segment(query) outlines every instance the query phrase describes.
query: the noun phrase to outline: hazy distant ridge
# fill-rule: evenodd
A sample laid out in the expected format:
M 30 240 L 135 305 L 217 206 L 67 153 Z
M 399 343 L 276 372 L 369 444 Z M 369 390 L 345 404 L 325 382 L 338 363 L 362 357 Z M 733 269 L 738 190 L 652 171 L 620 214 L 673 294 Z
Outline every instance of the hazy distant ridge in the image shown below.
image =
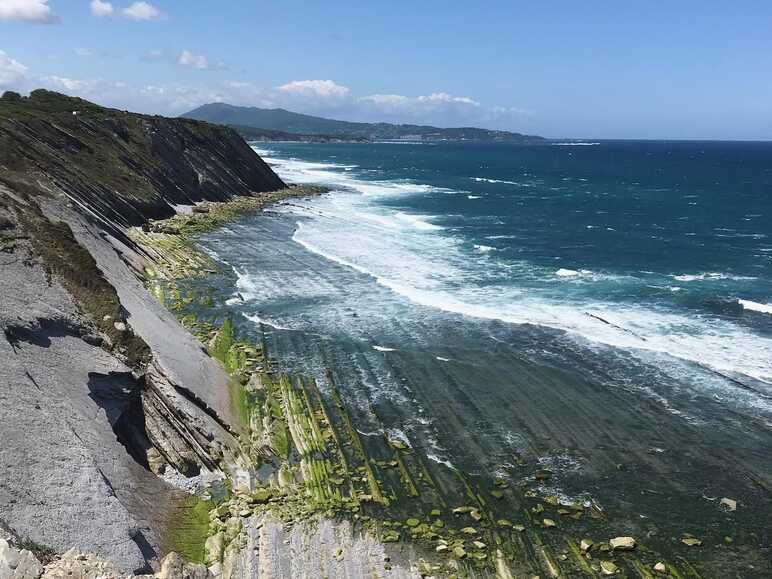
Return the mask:
M 510 132 L 470 127 L 452 128 L 440 128 L 431 126 L 382 123 L 369 123 L 342 121 L 292 112 L 284 109 L 265 109 L 254 107 L 242 107 L 221 103 L 213 103 L 203 105 L 180 116 L 226 125 L 301 135 L 321 135 L 342 138 L 379 140 L 388 139 L 459 140 L 502 141 L 524 143 L 540 143 L 546 141 L 542 137 Z

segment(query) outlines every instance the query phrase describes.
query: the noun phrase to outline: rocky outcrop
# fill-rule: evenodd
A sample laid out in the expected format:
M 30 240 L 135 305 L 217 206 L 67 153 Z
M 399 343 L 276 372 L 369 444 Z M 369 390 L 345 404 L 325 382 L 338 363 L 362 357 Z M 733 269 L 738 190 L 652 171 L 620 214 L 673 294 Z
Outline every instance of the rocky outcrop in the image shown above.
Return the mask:
M 179 554 L 172 552 L 165 556 L 161 562 L 159 571 L 154 574 L 136 574 L 123 572 L 111 562 L 91 553 L 83 553 L 75 549 L 69 550 L 59 557 L 45 565 L 30 550 L 16 547 L 10 542 L 0 538 L 0 579 L 210 579 L 214 577 L 204 565 L 187 563 Z
M 14 535 L 63 555 L 53 576 L 92 576 L 82 569 L 98 558 L 116 566 L 100 576 L 150 573 L 161 568 L 171 512 L 188 494 L 170 482 L 205 471 L 230 468 L 239 463 L 238 424 L 230 402 L 228 375 L 146 290 L 139 279 L 146 256 L 125 234 L 125 227 L 174 214 L 174 206 L 275 190 L 284 184 L 234 131 L 204 123 L 130 114 L 42 90 L 26 98 L 0 98 L 0 385 L 0 516 Z M 206 576 L 192 568 L 185 571 L 191 577 Z M 180 567 L 172 560 L 168 578 Z
M 235 196 L 279 189 L 285 185 L 234 130 L 198 121 L 135 114 L 101 107 L 83 100 L 43 90 L 36 90 L 23 100 L 0 98 L 0 166 L 7 168 L 0 176 L 11 189 L 15 185 L 26 190 L 43 189 L 62 192 L 84 211 L 113 223 L 139 226 L 149 218 L 162 218 L 174 215 L 174 205 L 189 204 L 202 200 L 223 201 Z

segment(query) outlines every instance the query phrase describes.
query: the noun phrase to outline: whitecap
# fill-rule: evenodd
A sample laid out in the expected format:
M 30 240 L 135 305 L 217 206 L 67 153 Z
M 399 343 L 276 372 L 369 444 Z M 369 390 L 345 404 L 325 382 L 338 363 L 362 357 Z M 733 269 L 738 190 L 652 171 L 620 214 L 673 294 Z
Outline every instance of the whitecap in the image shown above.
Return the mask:
M 563 277 L 573 277 L 581 275 L 579 271 L 574 270 L 565 268 L 559 268 L 555 273 L 556 276 Z
M 744 309 L 767 314 L 772 314 L 772 304 L 766 304 L 755 302 L 748 300 L 738 299 L 738 302 Z
M 291 328 L 280 324 L 272 320 L 256 315 L 245 315 L 246 318 L 258 325 L 266 325 L 275 329 L 280 330 L 291 330 Z
M 395 349 L 377 345 L 373 345 L 372 348 L 377 351 L 382 352 L 392 352 L 397 350 Z

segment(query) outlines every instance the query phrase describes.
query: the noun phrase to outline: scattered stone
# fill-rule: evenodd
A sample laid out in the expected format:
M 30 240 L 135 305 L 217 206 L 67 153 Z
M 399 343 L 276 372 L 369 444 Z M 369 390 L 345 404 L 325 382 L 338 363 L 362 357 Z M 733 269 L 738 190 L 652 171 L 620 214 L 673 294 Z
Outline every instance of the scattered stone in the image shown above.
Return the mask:
M 214 563 L 220 562 L 220 559 L 223 552 L 224 544 L 224 536 L 222 531 L 208 537 L 205 543 L 205 562 L 210 565 Z
M 93 554 L 86 555 L 73 548 L 62 555 L 60 559 L 48 564 L 42 576 L 43 579 L 56 579 L 68 577 L 81 578 L 120 579 L 124 576 L 117 567 Z M 159 572 L 158 579 L 171 579 L 180 575 L 163 575 Z M 196 576 L 195 579 L 207 577 L 206 573 L 202 576 Z
M 732 512 L 737 509 L 737 501 L 733 499 L 724 497 L 720 500 L 720 504 L 723 509 L 727 511 Z
M 621 536 L 610 539 L 609 544 L 612 550 L 624 551 L 631 550 L 635 549 L 636 545 L 636 541 L 633 537 L 625 536 Z
M 441 510 L 436 508 L 434 509 L 432 509 L 430 513 L 430 516 L 435 517 L 439 517 L 441 514 Z
M 730 536 L 725 536 L 724 539 L 725 544 L 730 545 L 734 542 L 733 538 Z
M 496 524 L 502 527 L 511 527 L 514 525 L 509 520 L 505 519 L 499 519 Z
M 467 555 L 467 554 L 465 550 L 461 545 L 454 547 L 453 552 L 454 556 L 459 559 L 464 559 Z
M 470 516 L 476 521 L 480 521 L 482 518 L 482 516 L 479 511 L 475 510 L 474 510 L 470 512 Z
M 400 535 L 398 531 L 391 529 L 383 533 L 382 540 L 384 542 L 396 542 L 400 540 Z
M 655 572 L 660 573 L 662 574 L 667 573 L 667 568 L 664 562 L 659 562 L 655 564 L 653 568 Z
M 552 506 L 556 506 L 559 504 L 559 500 L 557 496 L 553 495 L 552 495 L 545 497 L 544 502 Z
M 37 559 L 29 550 L 16 550 L 10 543 L 4 539 L 0 539 L 0 578 L 5 579 L 38 579 L 44 571 L 43 565 Z
M 195 564 L 186 562 L 180 555 L 174 552 L 171 552 L 165 556 L 161 562 L 161 570 L 156 576 L 157 579 L 177 579 L 181 578 L 190 579 L 208 579 L 212 577 L 207 567 L 201 564 Z M 83 576 L 89 577 L 87 574 Z
M 123 322 L 117 321 L 119 322 L 114 322 L 113 326 L 117 331 L 124 332 L 127 330 L 126 324 Z
M 473 545 L 478 549 L 483 549 L 487 548 L 487 545 L 484 543 L 480 541 L 475 540 L 474 542 L 473 540 Z
M 600 565 L 601 571 L 603 575 L 613 575 L 617 573 L 619 569 L 617 565 L 611 561 L 601 561 Z
M 434 550 L 438 553 L 444 553 L 449 551 L 449 549 L 448 545 L 444 544 L 439 544 Z
M 557 526 L 554 520 L 546 518 L 544 519 L 543 520 L 543 525 L 547 528 L 552 528 Z
M 464 527 L 466 528 L 462 528 L 460 532 L 466 534 L 472 535 L 477 534 L 477 532 L 475 528 L 471 527 Z
M 525 530 L 525 526 L 521 524 L 517 524 L 513 525 L 513 530 L 520 532 L 526 531 Z
M 456 508 L 455 508 L 451 511 L 455 514 L 462 514 L 469 513 L 475 510 L 474 507 L 468 506 L 461 506 Z
M 550 479 L 552 475 L 552 472 L 548 470 L 540 470 L 535 473 L 535 479 L 538 481 L 542 481 L 542 482 Z
M 699 539 L 695 537 L 689 536 L 684 536 L 681 540 L 682 543 L 688 546 L 697 547 L 702 546 L 702 541 Z
M 593 546 L 593 541 L 589 539 L 582 539 L 580 543 L 580 549 L 585 552 L 589 551 Z
M 420 524 L 420 520 L 419 520 L 415 518 L 410 518 L 406 520 L 405 524 L 410 527 L 416 527 Z
M 502 491 L 495 489 L 493 491 L 492 489 L 490 493 L 494 498 L 501 499 L 502 499 L 504 495 Z

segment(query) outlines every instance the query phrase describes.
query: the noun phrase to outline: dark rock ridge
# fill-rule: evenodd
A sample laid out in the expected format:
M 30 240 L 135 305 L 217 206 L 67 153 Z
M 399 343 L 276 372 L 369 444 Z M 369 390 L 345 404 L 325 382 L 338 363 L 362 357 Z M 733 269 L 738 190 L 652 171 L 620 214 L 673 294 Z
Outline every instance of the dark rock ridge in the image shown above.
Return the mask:
M 60 553 L 72 547 L 107 558 L 127 572 L 157 569 L 169 532 L 170 511 L 187 495 L 169 482 L 209 471 L 238 469 L 242 458 L 235 436 L 240 427 L 229 396 L 229 377 L 172 315 L 147 292 L 140 280 L 147 256 L 125 235 L 125 227 L 174 214 L 176 205 L 229 199 L 238 195 L 256 195 L 286 186 L 233 130 L 201 122 L 142 115 L 104 108 L 83 100 L 38 89 L 26 98 L 7 92 L 0 100 L 0 446 L 0 527 Z
M 174 214 L 173 205 L 226 200 L 233 196 L 274 190 L 284 187 L 282 181 L 251 149 L 235 131 L 201 122 L 135 114 L 101 107 L 80 99 L 44 90 L 35 90 L 26 98 L 17 99 L 7 93 L 0 100 L 0 166 L 7 186 L 12 186 L 6 171 L 19 176 L 28 183 L 42 180 L 43 189 L 59 188 L 87 211 L 94 212 L 120 224 L 139 225 L 149 218 L 165 218 Z
M 424 125 L 382 123 L 370 123 L 343 121 L 297 113 L 283 109 L 263 109 L 255 107 L 242 107 L 221 103 L 209 103 L 185 113 L 182 117 L 237 127 L 241 131 L 248 129 L 258 129 L 264 132 L 275 131 L 298 134 L 298 141 L 310 135 L 324 136 L 329 139 L 336 136 L 345 140 L 446 140 L 501 141 L 520 144 L 543 144 L 547 142 L 543 137 L 512 132 L 471 127 L 442 128 Z

